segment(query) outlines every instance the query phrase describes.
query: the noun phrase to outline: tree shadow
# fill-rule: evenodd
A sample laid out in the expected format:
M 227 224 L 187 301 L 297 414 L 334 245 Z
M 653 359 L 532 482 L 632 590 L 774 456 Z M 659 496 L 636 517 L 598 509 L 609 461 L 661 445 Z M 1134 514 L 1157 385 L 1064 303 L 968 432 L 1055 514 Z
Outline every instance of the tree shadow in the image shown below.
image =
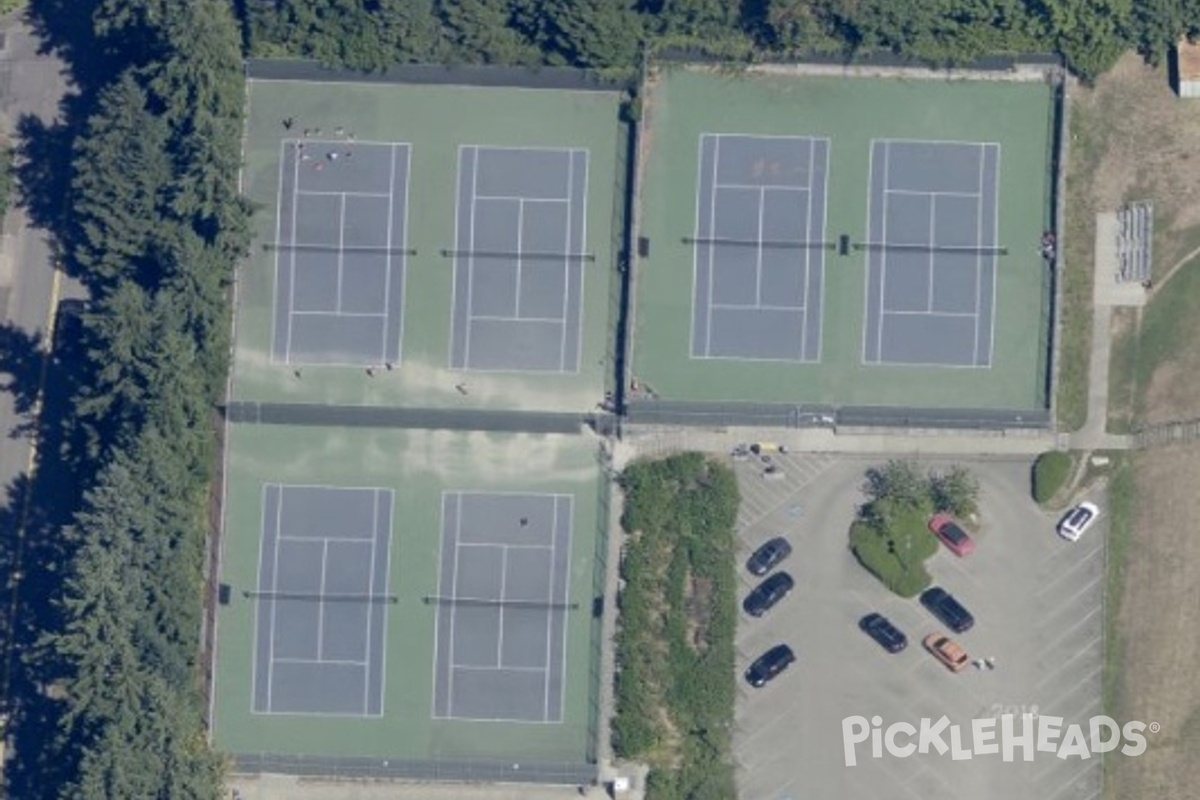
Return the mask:
M 0 323 L 0 376 L 8 376 L 8 380 L 0 383 L 0 389 L 12 394 L 15 412 L 20 415 L 28 414 L 33 408 L 39 388 L 43 358 L 40 334 L 28 332 L 10 322 Z M 18 429 L 16 433 L 29 432 L 28 428 Z

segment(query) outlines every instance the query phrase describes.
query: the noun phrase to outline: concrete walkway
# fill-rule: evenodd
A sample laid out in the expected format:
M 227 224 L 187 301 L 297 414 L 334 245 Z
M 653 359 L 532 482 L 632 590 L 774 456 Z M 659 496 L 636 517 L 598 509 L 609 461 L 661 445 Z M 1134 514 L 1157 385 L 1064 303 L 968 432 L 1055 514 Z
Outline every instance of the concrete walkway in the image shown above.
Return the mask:
M 1115 278 L 1118 267 L 1116 248 L 1118 225 L 1116 213 L 1097 214 L 1094 268 L 1094 303 L 1089 375 L 1087 420 L 1083 428 L 1069 437 L 1070 447 L 1077 450 L 1126 449 L 1132 446 L 1132 437 L 1109 434 L 1107 430 L 1108 400 L 1112 334 L 1112 316 L 1114 307 L 1141 307 L 1147 301 L 1147 291 L 1138 283 L 1117 283 Z

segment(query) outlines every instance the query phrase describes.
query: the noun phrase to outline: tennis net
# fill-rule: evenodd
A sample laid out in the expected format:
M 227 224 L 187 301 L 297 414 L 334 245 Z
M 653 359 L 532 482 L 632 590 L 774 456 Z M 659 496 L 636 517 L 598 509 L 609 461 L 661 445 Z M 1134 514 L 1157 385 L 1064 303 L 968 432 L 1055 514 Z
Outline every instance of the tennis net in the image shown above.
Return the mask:
M 436 596 L 425 596 L 422 601 L 428 605 L 440 605 L 486 607 L 505 607 L 531 609 L 562 610 L 575 610 L 579 608 L 579 603 L 573 602 L 567 602 L 561 603 L 546 601 L 515 600 Z

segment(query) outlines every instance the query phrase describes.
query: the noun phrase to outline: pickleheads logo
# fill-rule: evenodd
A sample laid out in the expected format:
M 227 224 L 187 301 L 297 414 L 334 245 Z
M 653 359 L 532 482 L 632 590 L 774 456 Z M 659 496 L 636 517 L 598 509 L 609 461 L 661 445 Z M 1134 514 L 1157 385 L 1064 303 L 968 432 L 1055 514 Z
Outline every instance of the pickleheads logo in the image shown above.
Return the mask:
M 1092 716 L 1087 725 L 1073 724 L 1063 727 L 1064 718 L 1027 713 L 1021 715 L 1005 714 L 997 718 L 973 719 L 966 729 L 943 716 L 935 721 L 925 717 L 917 727 L 907 722 L 895 722 L 885 728 L 881 717 L 850 716 L 842 720 L 842 734 L 846 767 L 855 766 L 858 758 L 857 746 L 870 740 L 871 758 L 882 759 L 884 751 L 895 758 L 903 758 L 918 752 L 924 755 L 934 750 L 940 755 L 950 753 L 952 760 L 968 760 L 974 757 L 1001 754 L 1004 761 L 1011 762 L 1019 750 L 1024 761 L 1033 761 L 1037 752 L 1053 753 L 1060 759 L 1075 757 L 1082 759 L 1118 749 L 1126 756 L 1137 756 L 1145 752 L 1147 744 L 1143 731 L 1158 732 L 1159 724 L 1130 721 L 1122 726 L 1108 716 Z

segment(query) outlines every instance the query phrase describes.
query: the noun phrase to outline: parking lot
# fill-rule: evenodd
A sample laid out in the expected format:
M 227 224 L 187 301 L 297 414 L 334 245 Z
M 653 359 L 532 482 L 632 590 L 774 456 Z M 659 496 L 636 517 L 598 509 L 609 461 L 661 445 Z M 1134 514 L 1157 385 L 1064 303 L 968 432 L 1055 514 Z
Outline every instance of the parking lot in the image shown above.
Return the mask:
M 1064 717 L 1064 728 L 1100 714 L 1103 652 L 1104 518 L 1073 546 L 1054 535 L 1054 521 L 1030 501 L 1028 460 L 963 462 L 980 481 L 982 521 L 975 552 L 962 560 L 942 548 L 927 564 L 936 584 L 947 588 L 976 616 L 976 627 L 955 639 L 975 658 L 995 658 L 995 668 L 951 673 L 921 647 L 921 638 L 945 627 L 916 602 L 895 597 L 860 566 L 847 548 L 847 529 L 860 502 L 864 470 L 886 459 L 800 454 L 772 455 L 786 477 L 766 480 L 760 460 L 735 462 L 744 498 L 739 521 L 743 562 L 756 545 L 784 532 L 796 549 L 782 566 L 796 578 L 796 590 L 760 620 L 743 615 L 738 634 L 739 669 L 775 643 L 789 642 L 799 660 L 766 688 L 755 690 L 740 680 L 735 747 L 741 796 L 749 800 L 799 800 L 803 798 L 990 799 L 1090 800 L 1101 795 L 1102 771 L 1100 757 L 1060 759 L 1038 751 L 1032 764 L 988 754 L 955 761 L 950 753 L 872 758 L 869 740 L 857 746 L 857 765 L 846 767 L 841 722 L 849 716 L 882 717 L 882 726 L 944 716 L 963 728 L 963 747 L 971 747 L 971 720 L 1025 712 Z M 857 620 L 870 611 L 880 611 L 909 636 L 908 649 L 891 656 L 858 629 Z M 740 566 L 744 595 L 756 581 Z

